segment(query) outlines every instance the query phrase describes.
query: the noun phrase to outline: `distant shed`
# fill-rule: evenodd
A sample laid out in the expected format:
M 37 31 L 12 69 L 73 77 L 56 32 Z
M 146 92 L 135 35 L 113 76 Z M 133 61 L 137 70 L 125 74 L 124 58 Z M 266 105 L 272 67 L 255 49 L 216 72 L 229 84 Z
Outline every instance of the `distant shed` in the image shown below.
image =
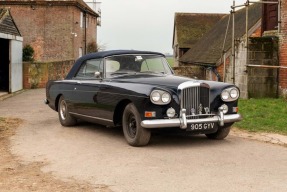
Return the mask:
M 9 10 L 7 9 L 0 8 L 0 66 L 0 92 L 7 92 L 12 93 L 19 90 L 23 89 L 23 74 L 22 53 L 22 45 L 23 39 L 20 32 L 17 27 L 11 15 Z

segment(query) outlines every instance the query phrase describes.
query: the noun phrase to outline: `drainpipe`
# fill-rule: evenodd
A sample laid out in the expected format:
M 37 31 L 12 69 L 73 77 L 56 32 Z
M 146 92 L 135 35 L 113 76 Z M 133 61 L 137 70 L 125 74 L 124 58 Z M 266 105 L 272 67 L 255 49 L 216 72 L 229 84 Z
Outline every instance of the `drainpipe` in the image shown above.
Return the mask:
M 216 68 L 217 67 L 211 67 L 211 71 L 216 75 L 217 79 L 217 81 L 221 81 L 221 77 Z
M 281 0 L 278 0 L 278 34 L 282 33 L 281 32 Z
M 224 63 L 223 76 L 223 82 L 225 82 L 226 70 L 226 51 L 224 51 L 224 55 L 223 56 L 224 60 L 223 63 L 224 61 L 223 65 Z
M 248 33 L 249 29 L 248 31 L 249 17 L 249 0 L 247 0 L 246 4 L 245 2 L 246 12 L 246 42 L 245 46 L 246 50 L 246 64 L 248 64 L 248 62 L 249 56 L 248 58 L 249 52 L 249 47 L 248 42 L 249 44 L 248 40 L 249 38 L 247 37 L 249 37 Z
M 87 20 L 87 13 L 85 9 L 84 14 L 84 55 L 86 55 L 87 51 L 87 22 L 86 24 Z

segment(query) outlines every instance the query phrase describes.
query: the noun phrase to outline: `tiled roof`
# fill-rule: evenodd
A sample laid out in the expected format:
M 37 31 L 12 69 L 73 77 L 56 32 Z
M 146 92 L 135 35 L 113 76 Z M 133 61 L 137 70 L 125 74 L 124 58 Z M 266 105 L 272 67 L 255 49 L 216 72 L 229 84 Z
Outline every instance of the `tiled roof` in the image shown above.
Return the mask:
M 47 5 L 64 6 L 75 6 L 79 8 L 84 11 L 85 11 L 94 16 L 98 17 L 99 15 L 94 11 L 82 0 L 6 0 L 4 1 L 0 1 L 0 5 L 8 5 L 6 6 L 13 5 Z
M 175 22 L 174 20 L 175 26 L 174 26 L 176 29 L 174 35 L 177 35 L 177 39 L 179 47 L 182 48 L 189 48 L 194 44 L 205 34 L 226 14 L 210 14 L 188 13 L 175 13 Z
M 0 33 L 8 34 L 17 36 L 21 36 L 21 35 L 17 27 L 14 22 L 13 18 L 12 18 L 8 9 L 4 9 L 0 8 Z
M 205 36 L 201 39 L 185 54 L 179 60 L 184 63 L 203 64 L 217 64 L 221 57 L 222 53 L 222 49 L 229 17 L 229 14 L 220 20 Z M 235 39 L 243 37 L 246 32 L 246 9 L 238 10 L 235 14 Z M 249 7 L 249 30 L 261 19 L 262 8 L 260 4 L 254 4 Z M 226 38 L 225 50 L 229 50 L 232 45 L 232 20 L 230 20 L 230 26 L 229 24 L 228 34 Z

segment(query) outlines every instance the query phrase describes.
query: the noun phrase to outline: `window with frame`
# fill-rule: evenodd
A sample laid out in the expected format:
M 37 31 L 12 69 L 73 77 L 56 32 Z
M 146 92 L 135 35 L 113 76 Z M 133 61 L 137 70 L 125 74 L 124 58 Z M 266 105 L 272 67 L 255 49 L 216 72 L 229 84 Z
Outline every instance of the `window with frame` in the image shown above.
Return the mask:
M 90 59 L 92 60 L 88 60 L 83 64 L 82 65 L 75 77 L 78 78 L 94 79 L 98 79 L 103 77 L 103 61 L 100 59 Z
M 157 57 L 150 57 L 152 58 L 148 58 L 143 61 L 141 67 L 141 72 L 151 71 L 155 72 L 164 73 L 168 73 L 167 69 L 166 71 L 166 66 L 162 63 L 165 62 L 161 59 L 163 58 Z

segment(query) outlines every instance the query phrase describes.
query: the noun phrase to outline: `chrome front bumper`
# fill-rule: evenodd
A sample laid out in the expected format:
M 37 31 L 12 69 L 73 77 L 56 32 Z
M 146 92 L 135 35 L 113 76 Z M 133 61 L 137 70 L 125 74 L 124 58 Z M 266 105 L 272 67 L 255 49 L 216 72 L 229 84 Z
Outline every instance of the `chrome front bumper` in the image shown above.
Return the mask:
M 180 118 L 170 119 L 159 119 L 145 120 L 141 122 L 141 126 L 145 128 L 163 128 L 176 127 L 180 127 L 181 129 L 185 129 L 187 128 L 187 124 L 198 123 L 218 123 L 220 127 L 221 126 L 224 126 L 225 123 L 230 123 L 237 122 L 241 120 L 242 120 L 242 116 L 239 114 L 234 114 L 224 115 L 223 113 L 223 109 L 220 108 L 218 114 L 212 117 L 205 118 L 201 119 L 186 119 L 185 113 L 185 109 L 182 109 L 181 112 L 182 114 Z

